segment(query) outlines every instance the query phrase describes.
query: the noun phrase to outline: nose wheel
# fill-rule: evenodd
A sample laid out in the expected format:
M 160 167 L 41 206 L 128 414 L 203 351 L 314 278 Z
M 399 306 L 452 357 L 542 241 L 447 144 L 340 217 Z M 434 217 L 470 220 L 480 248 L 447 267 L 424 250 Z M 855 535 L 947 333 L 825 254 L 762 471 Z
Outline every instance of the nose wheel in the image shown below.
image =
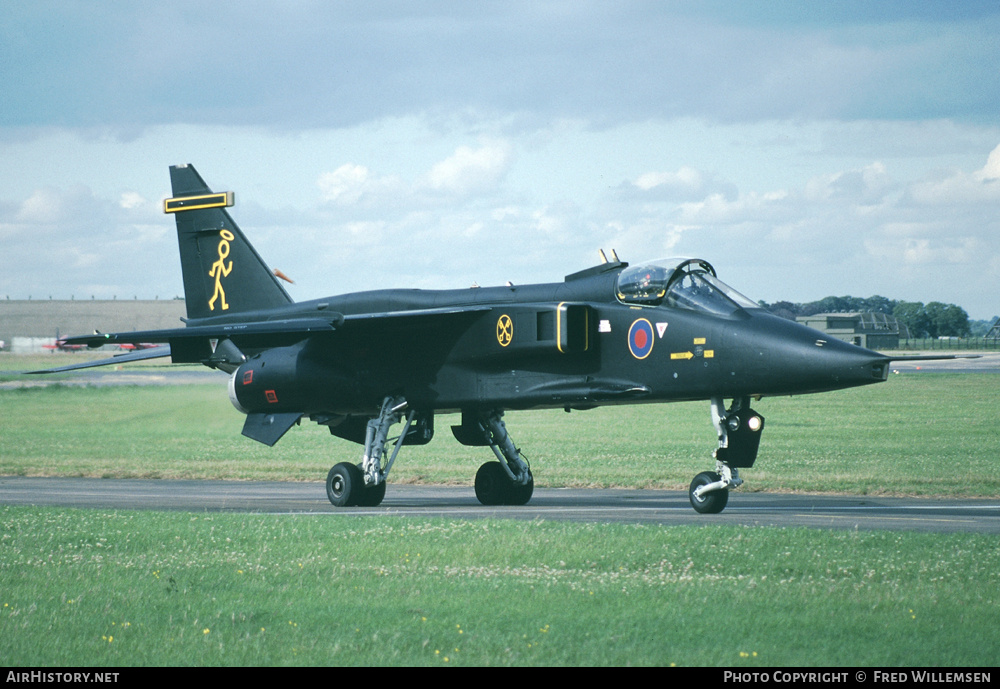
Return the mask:
M 692 507 L 698 512 L 704 514 L 716 514 L 722 512 L 728 502 L 729 490 L 724 488 L 707 491 L 702 490 L 707 486 L 721 482 L 721 476 L 714 472 L 701 472 L 692 481 L 689 488 L 689 497 Z

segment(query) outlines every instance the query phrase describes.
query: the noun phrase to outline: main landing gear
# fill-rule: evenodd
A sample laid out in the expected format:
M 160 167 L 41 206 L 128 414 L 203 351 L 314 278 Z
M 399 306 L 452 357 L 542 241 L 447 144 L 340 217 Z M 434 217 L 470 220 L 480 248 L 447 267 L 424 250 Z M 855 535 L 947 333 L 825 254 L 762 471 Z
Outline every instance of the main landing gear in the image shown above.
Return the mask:
M 502 419 L 503 411 L 495 411 L 481 417 L 477 424 L 485 443 L 492 449 L 498 460 L 484 463 L 477 472 L 475 480 L 475 490 L 477 498 L 483 505 L 524 505 L 529 501 L 533 493 L 533 477 L 526 459 L 510 438 Z
M 412 409 L 405 417 L 405 423 L 401 433 L 394 441 L 388 438 L 389 428 L 403 419 L 408 406 L 404 398 L 387 397 L 383 402 L 379 415 L 368 421 L 367 425 L 362 464 L 340 463 L 331 468 L 326 481 L 327 494 L 331 503 L 336 506 L 378 506 L 384 498 L 386 487 L 386 478 L 413 421 L 416 412 Z M 387 453 L 390 443 L 394 443 L 389 458 L 383 468 L 382 459 Z
M 405 398 L 387 397 L 383 402 L 378 416 L 368 421 L 365 434 L 363 458 L 361 464 L 339 463 L 331 468 L 327 478 L 326 487 L 329 500 L 334 506 L 378 506 L 384 498 L 387 476 L 412 426 L 419 430 L 421 423 L 414 425 L 415 410 L 411 410 Z M 465 445 L 490 446 L 498 460 L 485 463 L 478 470 L 475 480 L 476 497 L 483 505 L 525 505 L 533 494 L 533 477 L 526 459 L 510 438 L 502 419 L 503 411 L 496 410 L 486 413 L 463 413 L 463 425 L 453 427 L 456 437 Z M 393 439 L 388 438 L 390 427 L 402 421 L 404 425 L 400 435 Z
M 715 451 L 716 471 L 698 473 L 689 486 L 689 498 L 693 508 L 699 513 L 710 514 L 720 513 L 727 506 L 729 491 L 742 485 L 743 481 L 739 476 L 738 469 L 752 467 L 758 452 L 764 418 L 751 409 L 749 397 L 735 398 L 729 410 L 725 409 L 723 397 L 713 397 L 711 401 L 712 420 L 718 434 L 719 446 Z

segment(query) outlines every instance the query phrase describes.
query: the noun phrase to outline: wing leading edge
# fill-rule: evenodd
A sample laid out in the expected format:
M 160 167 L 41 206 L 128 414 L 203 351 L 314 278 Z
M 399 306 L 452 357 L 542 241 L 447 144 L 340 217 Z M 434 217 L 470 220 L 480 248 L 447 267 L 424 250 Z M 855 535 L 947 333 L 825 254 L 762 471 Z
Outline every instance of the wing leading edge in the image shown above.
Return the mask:
M 58 373 L 97 367 L 166 357 L 171 356 L 171 346 L 167 344 L 119 355 L 110 358 L 90 361 L 49 369 L 30 371 L 25 373 L 32 374 Z
M 287 318 L 252 322 L 205 325 L 191 325 L 181 328 L 119 333 L 100 333 L 66 338 L 65 343 L 96 348 L 106 345 L 153 343 L 165 345 L 113 357 L 55 368 L 28 372 L 34 374 L 63 372 L 170 356 L 173 363 L 201 363 L 212 366 L 217 344 L 230 339 L 237 348 L 261 350 L 293 344 L 314 335 L 346 329 L 371 327 L 377 324 L 400 320 L 421 321 L 426 325 L 466 320 L 469 324 L 474 316 L 490 309 L 485 306 L 418 309 L 413 310 L 345 315 L 338 312 L 324 312 L 322 317 Z

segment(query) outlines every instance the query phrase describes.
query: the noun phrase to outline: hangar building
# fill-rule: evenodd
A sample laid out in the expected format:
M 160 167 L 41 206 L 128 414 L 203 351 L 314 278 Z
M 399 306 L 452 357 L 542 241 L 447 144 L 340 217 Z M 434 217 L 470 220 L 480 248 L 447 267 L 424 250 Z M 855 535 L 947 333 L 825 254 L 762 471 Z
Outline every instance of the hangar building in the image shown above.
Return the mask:
M 902 330 L 904 338 L 908 335 L 905 326 L 901 326 L 894 316 L 878 313 L 822 313 L 813 315 L 796 317 L 796 321 L 837 338 L 870 349 L 898 349 Z
M 180 327 L 180 320 L 186 313 L 184 299 L 166 300 L 0 300 L 0 339 L 5 343 L 4 350 L 18 352 L 43 351 L 42 344 L 52 344 L 58 337 L 92 334 L 96 329 L 105 332 L 122 332 Z

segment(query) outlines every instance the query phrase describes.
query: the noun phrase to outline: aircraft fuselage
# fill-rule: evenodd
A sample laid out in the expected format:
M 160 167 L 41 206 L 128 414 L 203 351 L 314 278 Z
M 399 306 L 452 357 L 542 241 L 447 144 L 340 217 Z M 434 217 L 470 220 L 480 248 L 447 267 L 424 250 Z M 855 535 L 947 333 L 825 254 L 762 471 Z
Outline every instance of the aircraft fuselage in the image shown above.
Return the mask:
M 295 305 L 284 314 L 269 312 L 270 317 L 301 317 L 334 312 L 346 317 L 335 333 L 319 333 L 297 343 L 253 354 L 234 376 L 239 406 L 248 411 L 350 414 L 369 414 L 388 393 L 405 397 L 413 407 L 429 413 L 479 409 L 586 408 L 607 404 L 696 400 L 812 393 L 878 382 L 886 379 L 888 358 L 757 309 L 741 309 L 724 316 L 663 305 L 647 306 L 624 304 L 615 298 L 615 269 L 605 273 L 560 283 L 458 290 L 392 290 L 354 293 Z M 449 314 L 422 315 L 433 309 L 455 311 Z M 367 323 L 366 314 L 380 314 Z

